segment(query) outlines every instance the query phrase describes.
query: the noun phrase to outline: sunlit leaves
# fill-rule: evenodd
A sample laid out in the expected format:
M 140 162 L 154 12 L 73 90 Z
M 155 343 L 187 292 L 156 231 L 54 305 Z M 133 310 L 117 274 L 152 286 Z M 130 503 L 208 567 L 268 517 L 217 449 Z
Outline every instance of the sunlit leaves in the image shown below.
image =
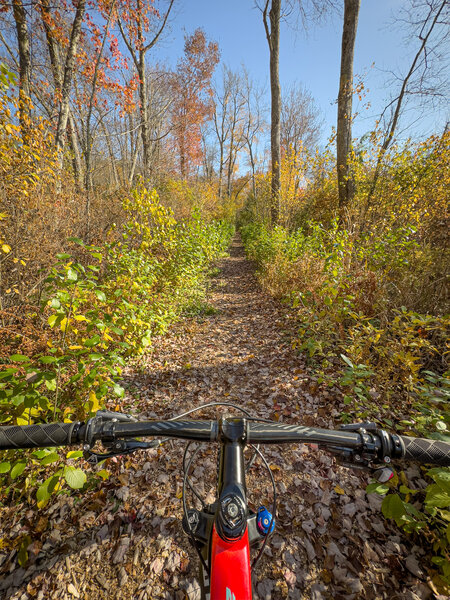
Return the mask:
M 40 317 L 47 336 L 45 350 L 8 356 L 10 365 L 0 371 L 0 421 L 28 424 L 56 420 L 67 421 L 92 416 L 107 403 L 120 409 L 125 399 L 125 389 L 119 383 L 126 356 L 141 354 L 150 345 L 155 334 L 162 333 L 194 296 L 201 294 L 202 284 L 209 262 L 221 254 L 229 242 L 234 228 L 225 221 L 205 221 L 197 210 L 189 221 L 177 222 L 171 210 L 163 206 L 155 191 L 139 186 L 123 203 L 129 218 L 123 241 L 102 247 L 89 246 L 79 239 L 71 239 L 85 255 L 84 260 L 78 260 L 68 252 L 59 253 L 44 282 Z M 37 506 L 43 508 L 55 494 L 83 488 L 87 480 L 82 470 L 71 463 L 81 457 L 81 451 L 68 452 L 63 467 L 60 452 L 45 449 L 23 455 L 13 462 L 8 454 L 0 465 L 0 477 L 21 494 L 37 485 Z M 109 474 L 105 471 L 99 476 L 107 478 Z

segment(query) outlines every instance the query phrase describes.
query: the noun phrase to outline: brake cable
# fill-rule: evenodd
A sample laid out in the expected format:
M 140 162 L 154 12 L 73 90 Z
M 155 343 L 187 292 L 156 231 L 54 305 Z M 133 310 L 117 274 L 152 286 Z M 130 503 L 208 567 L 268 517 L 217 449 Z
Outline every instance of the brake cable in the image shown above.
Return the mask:
M 272 535 L 271 529 L 275 519 L 277 505 L 276 504 L 277 498 L 275 481 L 272 472 L 268 463 L 266 459 L 257 446 L 250 445 L 261 458 L 266 468 L 270 475 L 272 486 L 273 491 L 272 512 L 271 519 L 270 523 L 268 527 L 268 533 L 265 535 L 263 543 L 256 557 L 251 564 L 251 567 L 253 570 L 260 559 L 263 553 L 267 543 L 269 539 Z
M 208 566 L 198 546 L 196 541 L 189 521 L 187 508 L 186 501 L 186 496 L 184 492 L 186 484 L 188 477 L 189 470 L 201 447 L 200 444 L 195 450 L 190 458 L 187 468 L 184 474 L 183 483 L 183 492 L 182 496 L 183 508 L 183 512 L 186 518 L 185 520 L 187 524 L 188 534 L 193 546 L 194 546 L 205 570 L 205 572 L 209 574 Z

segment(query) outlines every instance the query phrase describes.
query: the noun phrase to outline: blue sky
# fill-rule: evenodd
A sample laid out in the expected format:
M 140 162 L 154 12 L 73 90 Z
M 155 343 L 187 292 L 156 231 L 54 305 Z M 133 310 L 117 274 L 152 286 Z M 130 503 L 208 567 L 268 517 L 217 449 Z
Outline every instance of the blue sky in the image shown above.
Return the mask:
M 260 11 L 254 7 L 254 0 L 178 0 L 170 30 L 158 50 L 158 58 L 165 57 L 171 65 L 182 55 L 184 32 L 190 33 L 197 27 L 203 27 L 209 38 L 219 42 L 222 61 L 233 69 L 238 69 L 242 62 L 258 82 L 269 84 L 269 55 Z M 410 63 L 417 47 L 414 43 L 408 48 L 404 46 L 404 34 L 398 27 L 396 31 L 390 23 L 403 0 L 362 0 L 355 53 L 354 72 L 362 77 L 368 93 L 361 103 L 356 101 L 354 107 L 361 115 L 355 120 L 354 134 L 358 136 L 370 130 L 395 88 L 386 84 L 389 78 L 387 71 L 405 69 Z M 342 24 L 342 15 L 334 15 L 327 23 L 310 27 L 308 32 L 283 22 L 281 33 L 280 56 L 280 75 L 282 86 L 286 87 L 296 81 L 303 83 L 312 94 L 323 114 L 325 124 L 323 141 L 328 136 L 336 120 L 336 108 L 335 101 L 338 89 Z M 444 115 L 428 114 L 416 127 L 416 131 L 428 132 L 443 127 Z M 364 107 L 369 101 L 371 106 L 368 110 Z

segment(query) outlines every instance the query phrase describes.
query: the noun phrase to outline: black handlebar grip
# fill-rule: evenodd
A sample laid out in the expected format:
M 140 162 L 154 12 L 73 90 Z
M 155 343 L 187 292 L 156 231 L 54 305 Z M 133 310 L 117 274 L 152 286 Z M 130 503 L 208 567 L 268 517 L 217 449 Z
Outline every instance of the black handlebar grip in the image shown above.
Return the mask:
M 433 464 L 441 466 L 450 466 L 450 443 L 437 440 L 433 440 L 421 438 L 408 437 L 404 436 L 399 436 L 405 447 L 405 452 L 404 457 L 410 459 L 418 461 L 425 464 Z
M 74 440 L 72 439 L 74 428 L 80 423 L 74 422 L 69 423 L 36 424 L 27 426 L 0 426 L 0 450 L 5 449 L 32 448 L 70 445 Z

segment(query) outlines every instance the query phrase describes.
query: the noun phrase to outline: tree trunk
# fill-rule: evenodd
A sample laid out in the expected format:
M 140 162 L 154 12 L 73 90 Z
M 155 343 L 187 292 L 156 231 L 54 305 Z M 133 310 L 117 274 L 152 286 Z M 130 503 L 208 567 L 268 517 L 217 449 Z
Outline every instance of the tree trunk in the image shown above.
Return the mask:
M 349 160 L 352 140 L 352 123 L 353 71 L 354 49 L 357 29 L 360 0 L 345 0 L 343 32 L 342 39 L 340 81 L 338 100 L 337 133 L 337 170 L 340 220 L 342 218 L 345 210 L 354 197 L 355 191 L 355 185 L 354 178 Z
M 230 142 L 227 169 L 227 197 L 231 197 L 232 180 L 233 168 L 233 159 L 234 137 L 234 127 L 232 127 Z
M 218 198 L 222 198 L 223 191 L 222 190 L 223 170 L 223 146 L 221 143 L 220 148 L 220 160 L 219 165 L 218 186 Z
M 91 120 L 94 103 L 96 89 L 101 58 L 103 54 L 104 48 L 108 33 L 115 4 L 115 0 L 113 0 L 110 6 L 110 10 L 107 22 L 105 26 L 102 42 L 96 59 L 93 76 L 91 84 L 91 92 L 88 106 L 88 110 L 86 120 L 86 134 L 85 171 L 85 189 L 91 189 L 92 185 L 91 162 L 93 139 L 91 133 Z
M 69 115 L 69 99 L 72 85 L 73 73 L 78 44 L 81 33 L 81 28 L 85 10 L 86 0 L 79 0 L 77 6 L 76 12 L 72 28 L 69 45 L 66 57 L 61 93 L 61 100 L 55 142 L 57 152 L 58 168 L 62 168 L 66 129 Z
M 252 173 L 251 177 L 252 183 L 252 188 L 253 198 L 256 199 L 256 191 L 255 170 L 255 159 L 253 155 L 253 149 L 251 143 L 248 142 L 249 157 L 250 159 Z
M 134 175 L 136 167 L 139 149 L 138 145 L 136 143 L 136 147 L 133 154 L 132 163 L 130 172 L 128 180 L 128 184 L 129 188 L 132 188 L 134 183 Z
M 59 93 L 62 82 L 62 68 L 60 59 L 58 43 L 53 35 L 50 23 L 51 17 L 50 8 L 48 0 L 41 0 L 40 5 L 42 20 L 46 35 L 47 45 L 54 82 L 55 88 Z M 80 192 L 83 186 L 83 179 L 81 158 L 78 135 L 73 115 L 69 106 L 68 123 L 70 144 L 73 155 L 73 160 L 72 160 L 76 190 Z
M 263 17 L 270 54 L 270 77 L 271 99 L 271 168 L 272 172 L 271 189 L 271 223 L 272 227 L 277 224 L 279 217 L 279 202 L 281 170 L 280 131 L 281 103 L 281 91 L 279 77 L 279 53 L 280 31 L 281 5 L 281 0 L 272 0 L 269 14 L 270 24 L 270 30 L 267 19 L 267 13 L 269 1 L 267 1 L 263 15 Z
M 146 181 L 150 176 L 150 138 L 148 112 L 148 99 L 145 66 L 145 53 L 140 50 L 139 65 L 139 76 L 140 80 L 139 91 L 140 105 L 141 127 L 141 134 L 143 154 L 143 176 Z
M 127 37 L 120 18 L 118 20 L 118 25 L 123 39 L 129 51 L 134 63 L 140 79 L 139 84 L 140 114 L 141 124 L 140 126 L 143 149 L 143 169 L 144 180 L 150 177 L 150 134 L 148 114 L 148 95 L 146 81 L 146 72 L 145 58 L 147 51 L 151 49 L 157 42 L 166 25 L 174 0 L 171 0 L 160 27 L 150 42 L 146 44 L 143 23 L 144 8 L 141 1 L 139 0 L 136 5 L 137 37 L 139 52 L 136 51 L 136 45 L 132 40 L 131 36 Z M 134 19 L 132 19 L 133 23 L 134 28 Z
M 13 13 L 16 26 L 18 44 L 19 58 L 19 74 L 20 100 L 19 117 L 23 139 L 25 141 L 29 127 L 30 106 L 29 102 L 30 94 L 31 67 L 30 48 L 28 29 L 26 19 L 26 15 L 23 4 L 21 0 L 13 0 Z
M 73 115 L 71 111 L 69 111 L 68 123 L 70 147 L 73 154 L 72 162 L 74 173 L 75 187 L 77 192 L 81 192 L 83 185 L 83 173 L 80 150 L 79 145 L 78 136 Z
M 217 137 L 219 145 L 219 162 L 218 185 L 218 197 L 221 198 L 223 193 L 222 187 L 224 159 L 224 123 L 225 107 L 224 109 L 225 99 L 224 101 L 220 126 L 220 130 L 219 127 L 217 113 L 217 106 L 215 107 L 214 116 L 213 114 L 215 130 Z
M 110 135 L 109 134 L 107 128 L 102 119 L 101 123 L 101 127 L 104 135 L 110 158 L 111 164 L 111 173 L 114 180 L 116 190 L 120 188 L 120 183 L 118 174 L 117 170 L 116 161 Z

